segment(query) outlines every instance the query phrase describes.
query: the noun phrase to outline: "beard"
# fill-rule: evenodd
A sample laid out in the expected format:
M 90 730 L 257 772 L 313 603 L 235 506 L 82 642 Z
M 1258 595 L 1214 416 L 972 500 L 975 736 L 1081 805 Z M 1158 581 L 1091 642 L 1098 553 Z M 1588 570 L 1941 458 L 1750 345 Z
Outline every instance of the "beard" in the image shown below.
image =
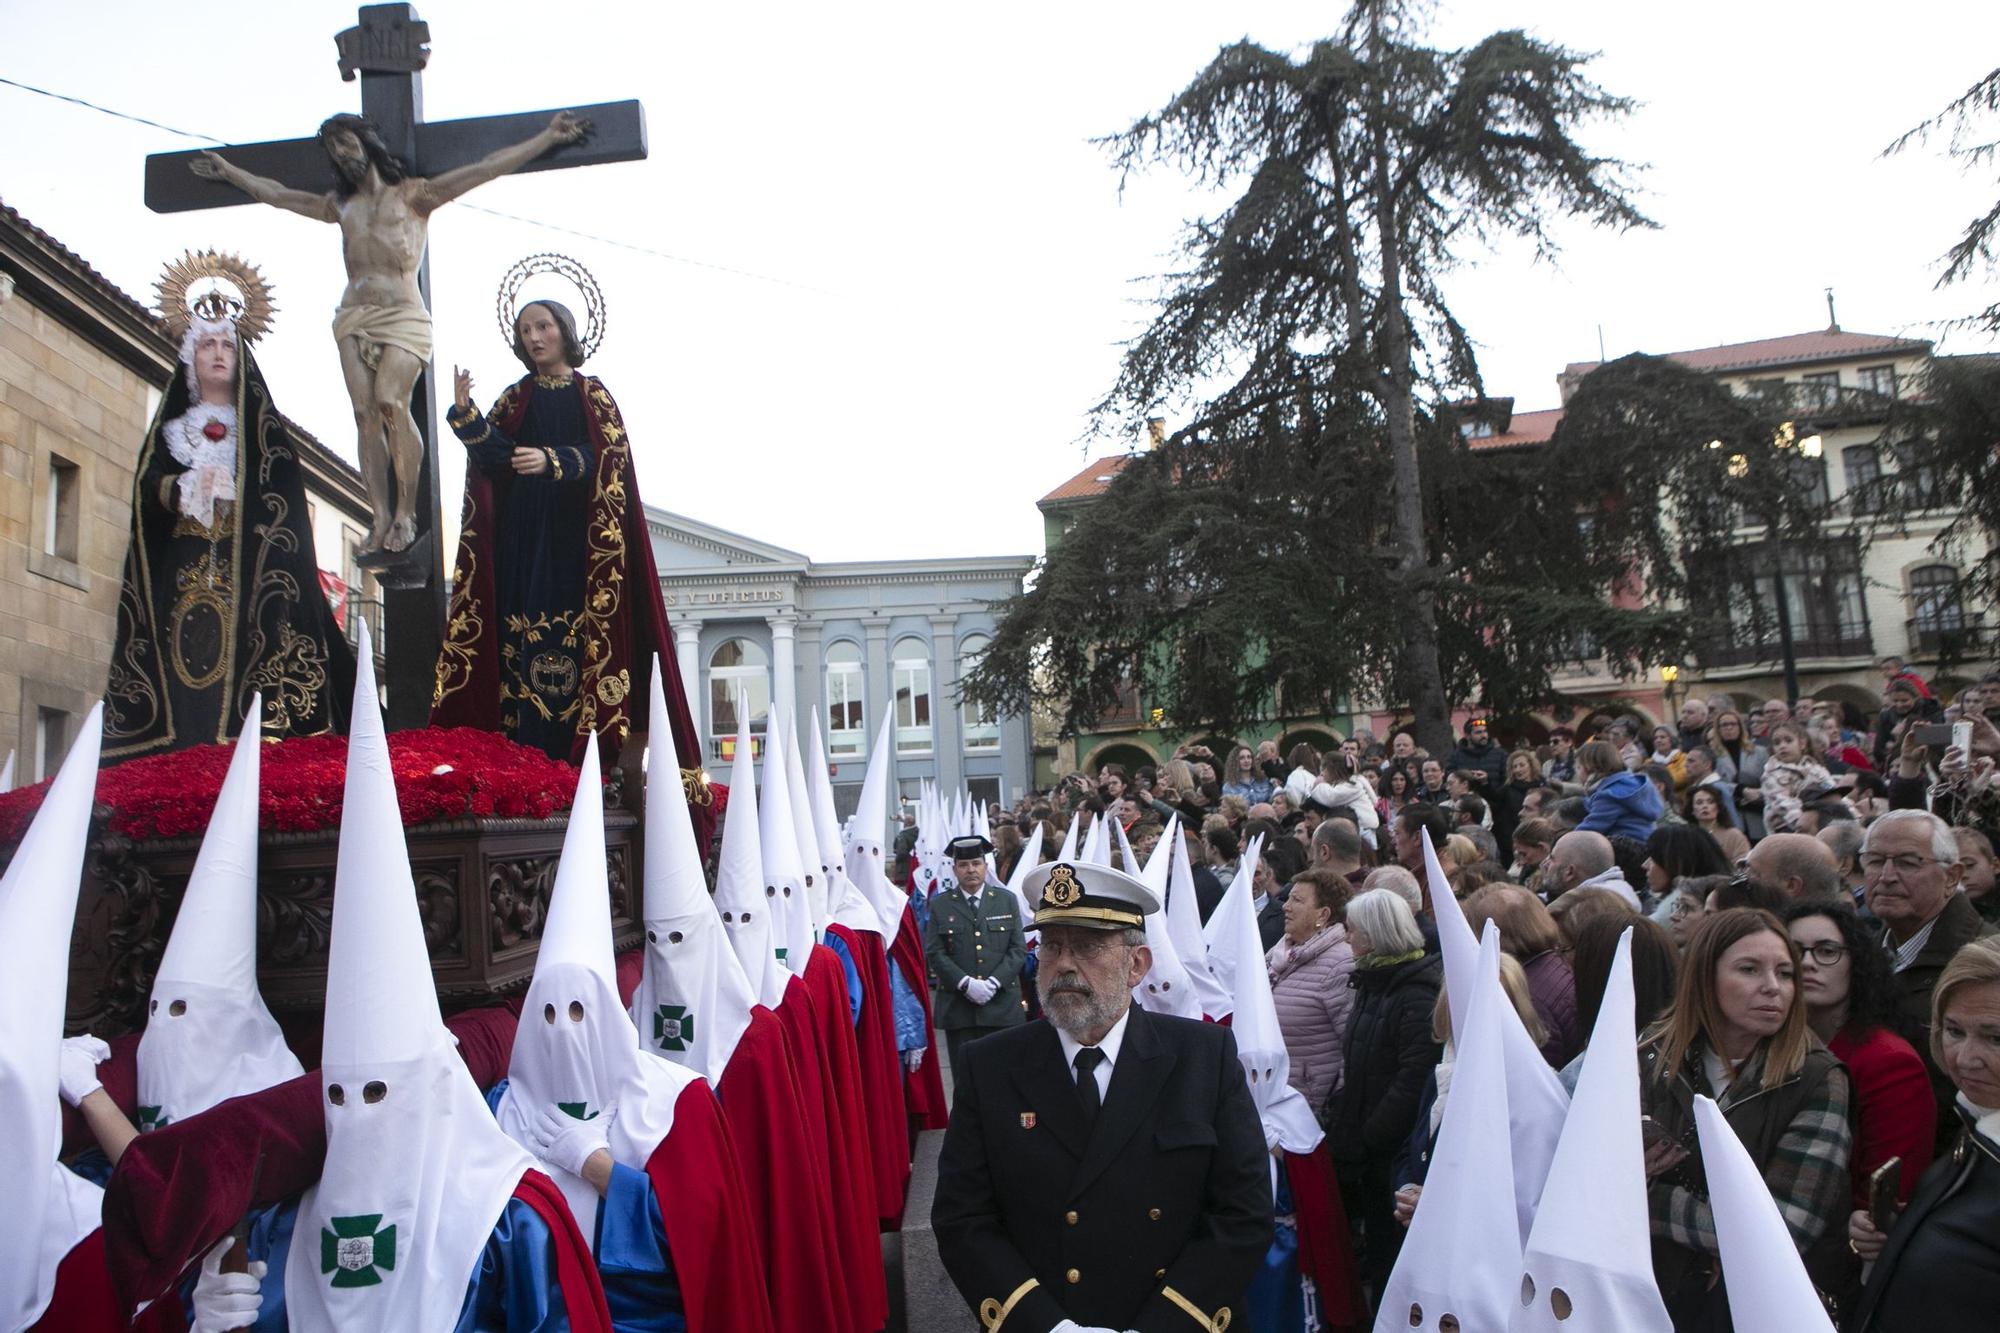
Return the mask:
M 1086 1035 L 1107 1028 L 1116 1021 L 1129 1001 L 1129 996 L 1115 991 L 1101 994 L 1093 990 L 1085 979 L 1072 977 L 1051 983 L 1042 997 L 1044 1012 L 1058 1029 L 1071 1037 L 1080 1039 Z

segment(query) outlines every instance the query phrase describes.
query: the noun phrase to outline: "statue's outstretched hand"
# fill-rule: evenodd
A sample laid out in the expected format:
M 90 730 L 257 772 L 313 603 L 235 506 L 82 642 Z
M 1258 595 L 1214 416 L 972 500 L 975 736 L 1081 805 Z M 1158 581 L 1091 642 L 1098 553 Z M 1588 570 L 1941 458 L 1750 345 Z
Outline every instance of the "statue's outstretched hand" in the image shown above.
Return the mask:
M 472 407 L 472 378 L 469 372 L 454 365 L 454 406 L 460 409 L 468 409 Z
M 573 144 L 581 141 L 588 136 L 592 128 L 591 122 L 567 110 L 556 113 L 548 127 L 548 133 L 560 144 Z
M 216 152 L 205 150 L 187 164 L 192 174 L 203 179 L 218 180 L 226 179 L 227 164 Z

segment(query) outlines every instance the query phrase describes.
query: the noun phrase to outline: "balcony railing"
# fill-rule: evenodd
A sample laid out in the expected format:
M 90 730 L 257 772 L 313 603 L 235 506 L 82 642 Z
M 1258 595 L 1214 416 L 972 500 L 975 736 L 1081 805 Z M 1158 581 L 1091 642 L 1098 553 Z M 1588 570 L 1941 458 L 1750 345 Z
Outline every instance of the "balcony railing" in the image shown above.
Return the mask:
M 359 638 L 359 626 L 365 619 L 370 634 L 374 652 L 379 660 L 385 651 L 383 602 L 379 599 L 363 599 L 350 597 L 346 605 L 345 632 L 350 645 L 358 648 Z
M 1794 658 L 1845 658 L 1870 656 L 1873 652 L 1872 640 L 1864 627 L 1818 627 L 1792 636 Z M 1782 642 L 1776 630 L 1753 639 L 1748 635 L 1712 645 L 1702 654 L 1705 664 L 1711 667 L 1731 667 L 1781 662 L 1783 655 Z
M 1994 640 L 1993 631 L 1983 616 L 1954 613 L 1941 616 L 1936 615 L 1912 618 L 1906 621 L 1907 642 L 1912 651 L 1924 655 L 1956 660 L 1986 656 Z

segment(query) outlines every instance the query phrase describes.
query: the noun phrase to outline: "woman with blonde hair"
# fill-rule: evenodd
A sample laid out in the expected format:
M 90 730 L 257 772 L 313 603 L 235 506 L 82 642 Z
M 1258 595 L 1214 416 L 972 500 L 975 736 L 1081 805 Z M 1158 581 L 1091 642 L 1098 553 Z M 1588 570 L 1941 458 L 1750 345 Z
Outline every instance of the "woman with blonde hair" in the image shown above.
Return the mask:
M 1758 1274 L 1717 1274 L 1720 1253 L 1694 1119 L 1694 1096 L 1713 1098 L 1761 1173 L 1801 1255 L 1846 1214 L 1852 1134 L 1851 1085 L 1847 1073 L 1811 1031 L 1798 977 L 1798 951 L 1780 920 L 1754 908 L 1735 908 L 1710 916 L 1696 929 L 1685 950 L 1672 1008 L 1641 1037 L 1639 1049 L 1654 1267 L 1659 1289 L 1677 1330 L 1733 1330 L 1725 1283 L 1760 1280 Z

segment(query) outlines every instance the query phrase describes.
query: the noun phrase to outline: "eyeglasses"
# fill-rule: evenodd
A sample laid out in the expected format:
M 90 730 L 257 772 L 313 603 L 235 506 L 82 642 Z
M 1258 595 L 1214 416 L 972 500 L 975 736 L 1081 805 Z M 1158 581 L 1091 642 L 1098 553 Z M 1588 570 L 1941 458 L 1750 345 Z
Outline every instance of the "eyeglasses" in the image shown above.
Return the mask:
M 1086 963 L 1093 962 L 1115 946 L 1122 946 L 1122 941 L 1109 931 L 1082 937 L 1070 942 L 1044 933 L 1037 950 L 1044 959 L 1056 958 L 1066 954 Z
M 1849 952 L 1848 946 L 1843 943 L 1832 941 L 1819 941 L 1808 945 L 1800 945 L 1801 954 L 1812 959 L 1818 966 L 1829 967 L 1840 962 Z
M 1865 873 L 1873 875 L 1892 864 L 1900 874 L 1914 874 L 1927 864 L 1941 864 L 1938 858 L 1914 853 L 1903 853 L 1890 856 L 1876 854 L 1862 854 L 1857 862 Z

